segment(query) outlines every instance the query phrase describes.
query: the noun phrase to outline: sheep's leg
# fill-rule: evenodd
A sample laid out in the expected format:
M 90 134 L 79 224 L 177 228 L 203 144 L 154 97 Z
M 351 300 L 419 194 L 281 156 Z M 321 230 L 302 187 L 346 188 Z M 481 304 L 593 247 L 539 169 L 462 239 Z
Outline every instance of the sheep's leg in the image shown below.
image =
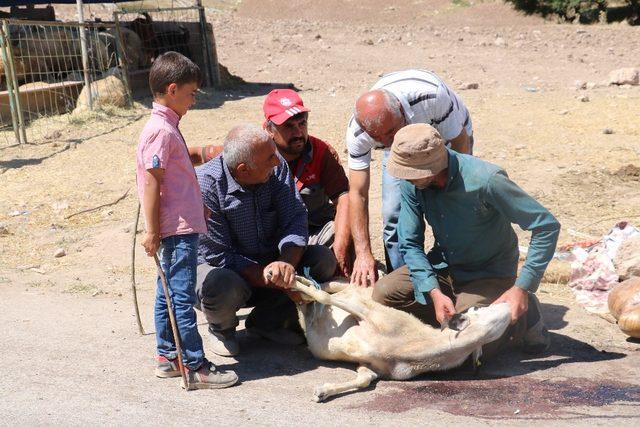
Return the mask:
M 309 281 L 297 275 L 293 290 L 301 292 L 322 304 L 335 306 L 355 316 L 361 320 L 365 319 L 368 309 L 365 305 L 356 300 L 345 300 L 337 296 L 329 294 L 327 292 L 317 289 L 313 286 L 308 285 Z
M 342 383 L 337 384 L 327 383 L 317 387 L 314 391 L 314 401 L 319 402 L 323 401 L 332 396 L 347 391 L 360 389 L 368 387 L 372 381 L 376 380 L 378 376 L 374 371 L 364 366 L 359 366 L 357 370 L 357 374 L 355 379 Z
M 482 347 L 478 347 L 477 349 L 473 351 L 472 356 L 473 371 L 476 376 L 479 372 L 479 370 L 481 365 L 480 358 L 482 355 Z
M 350 285 L 348 279 L 344 278 L 341 278 L 327 282 L 325 282 L 320 284 L 322 290 L 330 294 L 338 293 L 343 290 Z

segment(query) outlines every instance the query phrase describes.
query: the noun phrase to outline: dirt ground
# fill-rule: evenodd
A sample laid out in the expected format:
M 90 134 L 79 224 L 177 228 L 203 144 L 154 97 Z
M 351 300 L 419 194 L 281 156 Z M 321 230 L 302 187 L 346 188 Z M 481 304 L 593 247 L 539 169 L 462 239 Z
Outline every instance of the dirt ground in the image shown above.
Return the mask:
M 627 339 L 616 326 L 578 307 L 566 285 L 549 276 L 539 292 L 552 334 L 552 348 L 545 357 L 531 360 L 512 352 L 486 364 L 478 377 L 466 371 L 424 377 L 405 383 L 382 381 L 365 392 L 348 394 L 319 405 L 310 401 L 314 385 L 350 378 L 353 366 L 315 360 L 305 348 L 285 348 L 241 335 L 242 354 L 235 359 L 212 358 L 217 364 L 237 370 L 243 384 L 225 391 L 182 392 L 178 381 L 153 378 L 154 336 L 137 334 L 130 294 L 130 255 L 136 205 L 134 164 L 136 142 L 151 100 L 142 98 L 136 109 L 72 123 L 23 148 L 0 139 L 0 325 L 8 350 L 2 360 L 10 367 L 0 382 L 0 424 L 195 424 L 209 421 L 219 425 L 334 424 L 448 423 L 545 424 L 639 425 L 640 417 L 640 344 Z M 310 132 L 334 144 L 344 156 L 345 126 L 356 97 L 386 72 L 415 67 L 432 69 L 455 88 L 478 82 L 479 89 L 458 91 L 473 114 L 477 156 L 503 166 L 514 180 L 548 207 L 562 223 L 561 244 L 601 236 L 618 221 L 640 222 L 640 124 L 640 87 L 605 86 L 610 70 L 640 65 L 640 29 L 621 24 L 584 26 L 562 24 L 521 15 L 500 2 L 397 1 L 221 0 L 206 2 L 208 18 L 214 25 L 220 61 L 248 84 L 207 93 L 180 124 L 189 145 L 220 143 L 231 126 L 241 122 L 259 123 L 263 96 L 275 86 L 294 85 L 310 108 Z M 136 274 L 145 329 L 152 332 L 154 264 L 137 248 Z M 379 168 L 382 152 L 374 152 L 371 227 L 376 257 L 382 258 Z M 72 214 L 117 200 L 129 191 L 119 203 L 68 218 Z M 576 79 L 588 84 L 588 89 L 576 90 Z M 528 245 L 528 234 L 520 233 L 521 245 Z M 66 256 L 54 258 L 57 248 L 64 249 Z

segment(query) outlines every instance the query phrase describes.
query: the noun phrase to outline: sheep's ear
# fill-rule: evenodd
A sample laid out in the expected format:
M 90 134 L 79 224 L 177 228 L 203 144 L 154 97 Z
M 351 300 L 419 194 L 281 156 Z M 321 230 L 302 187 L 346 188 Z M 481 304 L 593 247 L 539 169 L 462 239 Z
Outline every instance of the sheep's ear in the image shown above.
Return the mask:
M 440 326 L 440 330 L 441 332 L 448 328 L 449 318 L 447 317 L 445 317 L 442 322 Z

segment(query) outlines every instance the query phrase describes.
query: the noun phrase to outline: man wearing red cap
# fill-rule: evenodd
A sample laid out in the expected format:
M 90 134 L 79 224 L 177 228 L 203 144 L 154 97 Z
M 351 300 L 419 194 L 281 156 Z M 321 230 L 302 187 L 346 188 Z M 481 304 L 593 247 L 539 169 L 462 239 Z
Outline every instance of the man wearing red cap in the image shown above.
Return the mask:
M 317 138 L 309 135 L 307 127 L 309 110 L 295 91 L 288 89 L 275 89 L 267 95 L 263 107 L 265 120 L 264 127 L 272 136 L 280 153 L 288 162 L 298 190 L 308 210 L 309 244 L 317 244 L 331 246 L 338 261 L 338 267 L 341 273 L 348 277 L 351 272 L 351 234 L 348 219 L 348 196 L 349 186 L 347 178 L 336 151 L 332 146 Z
M 349 183 L 336 151 L 331 145 L 313 136 L 308 135 L 307 123 L 309 110 L 295 91 L 288 89 L 274 89 L 265 98 L 263 109 L 265 119 L 264 127 L 274 140 L 278 150 L 288 163 L 297 187 L 308 211 L 309 245 L 319 244 L 331 247 L 338 261 L 338 272 L 348 277 L 351 273 L 353 255 L 352 238 L 348 219 Z M 203 147 L 190 147 L 189 152 L 194 164 L 205 163 L 220 154 L 222 147 L 212 145 Z

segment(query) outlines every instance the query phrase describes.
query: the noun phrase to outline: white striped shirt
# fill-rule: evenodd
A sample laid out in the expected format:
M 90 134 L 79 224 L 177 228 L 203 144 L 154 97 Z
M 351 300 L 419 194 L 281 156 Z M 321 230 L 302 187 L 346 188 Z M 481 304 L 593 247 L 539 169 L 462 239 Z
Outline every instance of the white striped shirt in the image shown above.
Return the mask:
M 371 89 L 383 89 L 394 95 L 398 99 L 402 106 L 407 124 L 426 123 L 435 127 L 444 139 L 448 141 L 458 136 L 464 127 L 468 136 L 472 136 L 472 125 L 469 112 L 459 96 L 442 81 L 438 76 L 431 72 L 422 70 L 405 70 L 384 75 Z M 347 128 L 346 142 L 349 155 L 348 164 L 350 169 L 357 170 L 363 170 L 369 167 L 371 159 L 371 151 L 377 142 L 367 134 L 356 121 L 352 115 Z

